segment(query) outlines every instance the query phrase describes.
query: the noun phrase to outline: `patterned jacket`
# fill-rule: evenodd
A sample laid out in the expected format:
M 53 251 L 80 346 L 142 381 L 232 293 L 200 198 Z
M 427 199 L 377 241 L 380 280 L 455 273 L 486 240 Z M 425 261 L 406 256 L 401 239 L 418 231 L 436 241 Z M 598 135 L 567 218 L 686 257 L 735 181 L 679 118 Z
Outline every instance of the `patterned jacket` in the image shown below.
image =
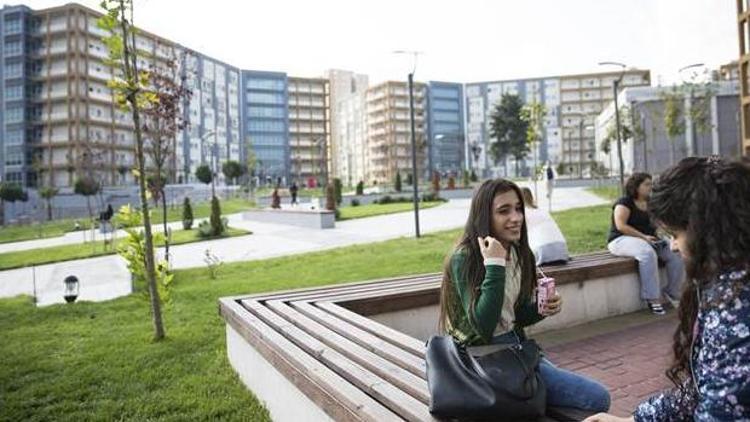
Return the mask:
M 750 421 L 750 275 L 747 270 L 723 273 L 701 293 L 701 308 L 698 314 L 695 340 L 692 352 L 692 368 L 694 380 L 689 380 L 679 387 L 656 396 L 639 405 L 634 414 L 636 422 L 707 421 Z

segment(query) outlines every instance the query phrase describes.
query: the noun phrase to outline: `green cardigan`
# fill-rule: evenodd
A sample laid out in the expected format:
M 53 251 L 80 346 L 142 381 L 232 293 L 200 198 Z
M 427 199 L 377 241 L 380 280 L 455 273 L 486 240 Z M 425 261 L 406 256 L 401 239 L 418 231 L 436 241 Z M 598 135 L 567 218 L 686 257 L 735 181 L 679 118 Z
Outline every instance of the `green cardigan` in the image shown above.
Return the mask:
M 459 251 L 454 253 L 451 259 L 451 278 L 456 288 L 461 303 L 460 309 L 456 306 L 454 314 L 456 320 L 449 322 L 449 333 L 461 343 L 471 346 L 489 344 L 500 318 L 505 298 L 505 267 L 498 265 L 486 265 L 485 270 L 485 277 L 481 284 L 472 315 L 470 315 L 471 294 L 469 284 L 462 274 L 465 263 L 465 253 Z M 523 327 L 530 326 L 540 321 L 545 317 L 538 313 L 536 302 L 531 299 L 525 303 L 516 302 L 514 309 L 515 313 L 514 329 L 520 336 L 524 337 Z

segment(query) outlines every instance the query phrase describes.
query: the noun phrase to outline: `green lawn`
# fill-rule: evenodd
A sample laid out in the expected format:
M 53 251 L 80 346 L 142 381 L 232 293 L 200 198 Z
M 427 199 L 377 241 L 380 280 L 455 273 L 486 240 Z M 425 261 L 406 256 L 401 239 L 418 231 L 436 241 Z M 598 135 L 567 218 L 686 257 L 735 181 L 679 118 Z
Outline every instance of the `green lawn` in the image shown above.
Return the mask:
M 21 226 L 0 226 L 0 243 L 4 243 L 62 236 L 68 232 L 73 231 L 75 219 L 62 219 Z M 239 212 L 255 207 L 253 203 L 242 197 L 221 201 L 222 214 L 230 214 Z M 194 219 L 207 218 L 210 214 L 210 202 L 192 204 L 193 208 Z M 182 220 L 182 205 L 168 209 L 167 222 L 173 222 Z M 151 207 L 154 224 L 161 224 L 163 221 L 161 208 L 155 208 Z M 90 228 L 87 217 L 77 219 L 84 228 Z
M 338 221 L 375 216 L 380 215 L 409 211 L 413 210 L 413 205 L 410 201 L 409 203 L 372 204 L 357 206 L 350 206 L 339 208 L 340 216 Z M 425 209 L 434 207 L 446 203 L 441 201 L 433 201 L 431 202 L 420 202 L 419 209 Z
M 0 367 L 0 420 L 210 420 L 269 421 L 268 414 L 234 374 L 226 358 L 224 324 L 217 312 L 217 298 L 225 296 L 440 271 L 444 257 L 451 249 L 461 230 L 424 235 L 421 239 L 406 238 L 275 259 L 223 265 L 216 280 L 210 279 L 205 268 L 177 271 L 172 294 L 173 303 L 163 311 L 168 339 L 158 344 L 151 343 L 151 330 L 148 304 L 138 294 L 103 303 L 81 303 L 34 308 L 29 297 L 0 300 L 0 330 L 3 334 L 0 349 L 3 363 Z M 555 214 L 574 254 L 604 248 L 608 207 L 599 206 Z M 593 229 L 584 229 L 580 236 L 574 232 L 584 227 L 583 220 Z
M 88 243 L 74 244 L 4 253 L 0 254 L 0 270 L 4 270 L 29 266 L 47 264 L 51 263 L 113 254 L 115 251 L 111 248 L 104 250 L 103 241 L 97 241 Z M 197 235 L 197 229 L 190 230 L 180 230 L 172 232 L 172 245 L 176 245 L 200 241 L 204 240 Z M 245 235 L 251 233 L 245 230 L 230 227 L 227 237 L 231 237 Z M 117 242 L 123 239 L 118 237 Z
M 619 186 L 600 186 L 598 187 L 591 187 L 587 189 L 589 191 L 605 199 L 613 201 L 617 200 L 621 195 Z

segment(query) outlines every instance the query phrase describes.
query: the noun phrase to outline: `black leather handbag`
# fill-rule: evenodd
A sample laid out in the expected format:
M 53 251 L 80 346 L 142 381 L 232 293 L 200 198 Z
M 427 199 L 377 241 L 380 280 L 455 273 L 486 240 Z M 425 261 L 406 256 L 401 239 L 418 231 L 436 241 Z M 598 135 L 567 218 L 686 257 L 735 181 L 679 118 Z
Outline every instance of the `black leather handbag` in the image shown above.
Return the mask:
M 457 419 L 530 420 L 544 415 L 546 404 L 546 389 L 539 373 L 540 347 L 532 340 L 526 339 L 517 344 L 509 345 L 497 345 L 498 350 L 479 356 L 473 356 L 466 347 L 458 343 L 450 336 L 434 336 L 428 341 L 426 353 L 426 373 L 431 396 L 430 411 L 434 416 L 443 419 Z

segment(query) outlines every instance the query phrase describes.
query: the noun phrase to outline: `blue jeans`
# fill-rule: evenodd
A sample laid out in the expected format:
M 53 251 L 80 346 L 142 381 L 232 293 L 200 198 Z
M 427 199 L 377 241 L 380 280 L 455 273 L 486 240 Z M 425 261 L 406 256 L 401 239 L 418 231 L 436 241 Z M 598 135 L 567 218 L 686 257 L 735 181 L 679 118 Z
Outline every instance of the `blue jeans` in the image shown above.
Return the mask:
M 576 408 L 594 413 L 608 411 L 610 406 L 610 396 L 608 390 L 600 383 L 587 377 L 557 367 L 545 357 L 540 360 L 539 370 L 546 387 L 548 406 Z M 512 332 L 492 337 L 491 344 L 509 344 L 518 343 L 519 338 Z
M 682 283 L 685 277 L 683 261 L 680 256 L 672 251 L 668 243 L 662 242 L 652 246 L 649 242 L 639 238 L 623 235 L 611 241 L 607 246 L 612 255 L 633 257 L 637 260 L 641 285 L 641 299 L 646 300 L 659 300 L 662 296 L 662 291 L 659 279 L 658 264 L 659 258 L 665 262 L 667 270 L 667 277 L 666 294 L 673 299 L 680 299 L 682 290 Z

